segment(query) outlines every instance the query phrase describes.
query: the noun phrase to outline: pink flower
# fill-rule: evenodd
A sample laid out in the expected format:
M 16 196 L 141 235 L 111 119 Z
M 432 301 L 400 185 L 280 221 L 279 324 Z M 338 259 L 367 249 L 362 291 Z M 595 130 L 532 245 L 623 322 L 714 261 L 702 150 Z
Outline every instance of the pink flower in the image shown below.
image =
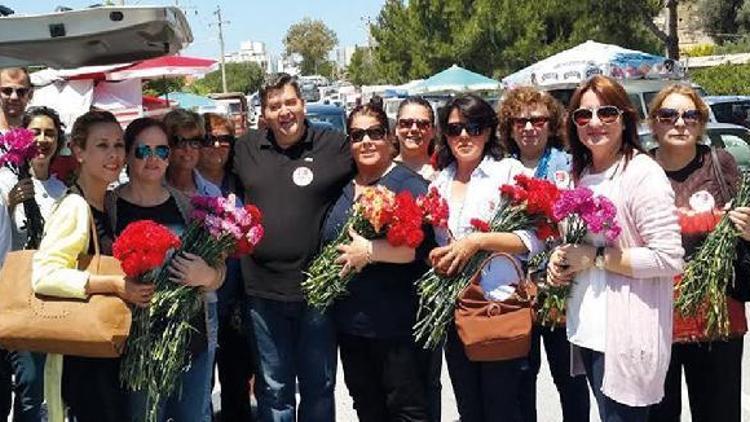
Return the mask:
M 5 152 L 0 158 L 0 165 L 10 165 L 14 167 L 18 167 L 27 162 L 38 155 L 38 147 L 35 138 L 34 132 L 24 128 L 15 128 L 0 137 L 0 148 Z

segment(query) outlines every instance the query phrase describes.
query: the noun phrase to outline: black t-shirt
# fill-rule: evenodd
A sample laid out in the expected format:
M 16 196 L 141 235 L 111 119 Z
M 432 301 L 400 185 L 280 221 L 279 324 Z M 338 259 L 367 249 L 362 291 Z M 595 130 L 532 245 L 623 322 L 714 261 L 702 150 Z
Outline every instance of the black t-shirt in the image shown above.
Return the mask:
M 415 281 L 429 269 L 425 262 L 426 256 L 435 245 L 432 229 L 425 226 L 425 238 L 422 244 L 417 248 L 415 261 L 406 264 L 376 263 L 365 266 L 362 272 L 354 276 L 347 288 L 349 294 L 336 301 L 334 308 L 334 319 L 338 330 L 350 334 L 374 338 L 409 337 L 416 319 L 417 301 Z M 426 193 L 428 184 L 421 176 L 402 165 L 398 165 L 372 185 L 381 185 L 396 193 L 407 190 L 415 197 Z M 350 214 L 354 198 L 354 186 L 350 183 L 344 189 L 326 219 L 322 236 L 325 243 L 333 241 L 338 235 Z
M 97 234 L 96 232 L 100 248 L 100 253 L 103 255 L 112 255 L 112 246 L 114 237 L 108 215 L 104 212 L 97 209 L 89 205 L 95 223 Z M 95 254 L 94 237 L 90 235 L 88 254 L 93 255 Z
M 300 285 L 304 278 L 302 272 L 317 251 L 320 243 L 320 230 L 327 211 L 339 195 L 343 186 L 351 180 L 355 170 L 348 141 L 343 133 L 337 131 L 312 127 L 308 123 L 306 133 L 298 143 L 287 149 L 279 148 L 270 130 L 250 131 L 235 144 L 234 170 L 244 188 L 246 202 L 256 205 L 262 211 L 265 235 L 253 254 L 242 259 L 242 270 L 245 282 L 245 290 L 250 295 L 281 301 L 303 301 Z

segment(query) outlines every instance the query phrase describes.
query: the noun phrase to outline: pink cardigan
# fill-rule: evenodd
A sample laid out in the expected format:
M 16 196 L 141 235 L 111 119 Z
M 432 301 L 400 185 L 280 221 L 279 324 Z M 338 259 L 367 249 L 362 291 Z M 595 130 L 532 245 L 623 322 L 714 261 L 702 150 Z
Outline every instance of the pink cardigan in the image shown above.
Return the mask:
M 628 250 L 633 277 L 607 272 L 605 361 L 602 392 L 615 401 L 630 406 L 645 406 L 660 402 L 664 394 L 664 381 L 669 364 L 672 341 L 673 301 L 673 277 L 682 271 L 684 250 L 682 246 L 672 188 L 662 168 L 646 154 L 636 154 L 625 168 L 613 177 L 613 181 L 620 183 L 622 197 L 611 198 L 617 207 L 617 220 L 623 231 L 615 242 L 617 247 Z M 575 375 L 584 373 L 579 349 L 573 345 L 571 352 L 571 372 Z

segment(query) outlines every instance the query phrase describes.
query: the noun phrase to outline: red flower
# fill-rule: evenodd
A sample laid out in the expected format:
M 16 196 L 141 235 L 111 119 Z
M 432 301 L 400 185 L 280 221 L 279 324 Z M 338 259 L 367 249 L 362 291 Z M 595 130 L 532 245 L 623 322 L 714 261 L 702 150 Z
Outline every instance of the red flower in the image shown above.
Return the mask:
M 476 230 L 480 232 L 489 232 L 490 228 L 489 223 L 481 219 L 473 218 L 470 221 L 471 226 Z
M 72 185 L 75 180 L 77 169 L 78 171 L 78 161 L 72 156 L 63 156 L 57 155 L 52 161 L 50 165 L 49 172 L 54 175 L 68 186 Z
M 169 250 L 180 246 L 180 239 L 166 227 L 149 220 L 141 220 L 129 224 L 113 244 L 113 256 L 119 260 L 126 275 L 130 277 L 141 277 L 148 272 L 161 266 L 165 260 L 166 254 Z
M 412 195 L 410 191 L 403 191 L 395 196 L 395 204 L 393 208 L 391 221 L 387 231 L 386 237 L 389 243 L 393 246 L 400 246 L 405 244 L 415 249 L 422 242 L 424 235 L 422 229 L 423 213 Z
M 546 240 L 555 238 L 559 236 L 559 233 L 556 226 L 545 221 L 538 224 L 536 228 L 537 237 L 542 240 Z
M 439 228 L 443 228 L 447 227 L 449 214 L 449 208 L 447 202 L 440 194 L 436 188 L 432 187 L 426 195 L 420 196 L 417 200 L 418 206 L 422 209 L 423 217 L 425 222 Z

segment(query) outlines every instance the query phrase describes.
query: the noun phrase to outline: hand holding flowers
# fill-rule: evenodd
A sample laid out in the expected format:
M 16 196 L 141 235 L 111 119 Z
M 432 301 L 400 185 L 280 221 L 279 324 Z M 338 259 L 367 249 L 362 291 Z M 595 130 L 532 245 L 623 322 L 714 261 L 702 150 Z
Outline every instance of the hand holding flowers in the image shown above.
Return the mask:
M 728 217 L 732 222 L 739 233 L 737 234 L 746 241 L 750 241 L 750 207 L 738 207 L 728 212 Z

